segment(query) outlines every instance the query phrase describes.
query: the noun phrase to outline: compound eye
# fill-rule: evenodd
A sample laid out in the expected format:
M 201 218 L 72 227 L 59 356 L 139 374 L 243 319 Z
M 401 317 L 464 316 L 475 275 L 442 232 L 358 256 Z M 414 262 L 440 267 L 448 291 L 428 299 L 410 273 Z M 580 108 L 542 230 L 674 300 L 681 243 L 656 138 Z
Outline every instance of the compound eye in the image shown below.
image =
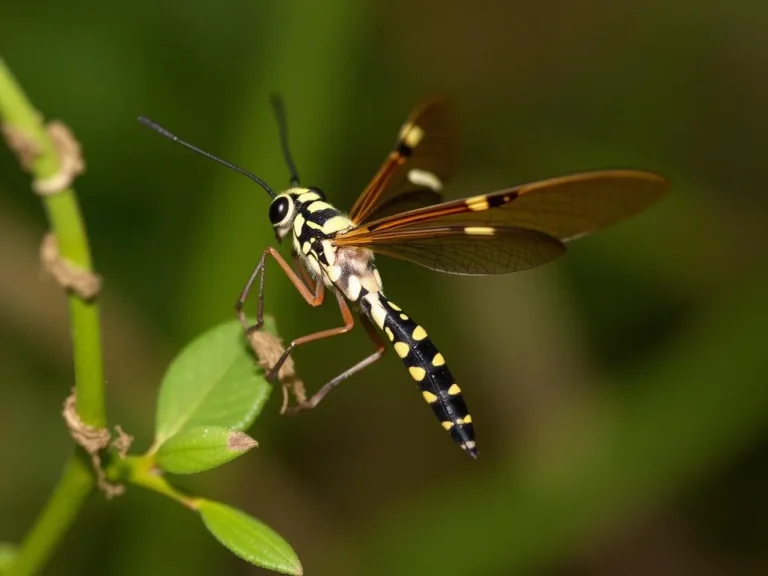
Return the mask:
M 291 201 L 286 197 L 279 197 L 271 203 L 269 211 L 269 218 L 273 225 L 278 225 L 282 223 L 286 220 L 290 213 Z

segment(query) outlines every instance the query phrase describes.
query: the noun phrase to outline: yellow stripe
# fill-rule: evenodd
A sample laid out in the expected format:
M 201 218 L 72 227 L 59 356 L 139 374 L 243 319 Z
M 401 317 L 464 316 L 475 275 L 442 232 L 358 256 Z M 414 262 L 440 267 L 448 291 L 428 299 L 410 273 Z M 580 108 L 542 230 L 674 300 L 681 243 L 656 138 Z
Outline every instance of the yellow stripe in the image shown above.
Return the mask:
M 295 218 L 293 224 L 294 232 L 298 237 L 300 234 L 305 221 L 304 215 L 298 214 Z
M 394 339 L 394 335 L 389 327 L 385 327 L 385 332 L 390 340 L 391 341 L 395 340 Z
M 352 222 L 347 218 L 343 216 L 335 216 L 328 219 L 321 225 L 311 220 L 307 221 L 307 225 L 311 228 L 319 230 L 326 234 L 330 234 L 346 230 L 352 226 Z M 297 219 L 301 217 L 300 214 Z
M 468 208 L 473 211 L 483 211 L 489 209 L 489 204 L 486 195 L 480 195 L 465 199 L 465 202 Z
M 496 230 L 492 227 L 464 227 L 464 233 L 472 235 L 494 235 Z
M 307 191 L 307 192 L 300 194 L 297 198 L 298 201 L 303 204 L 304 203 L 309 202 L 313 200 L 320 200 L 320 195 L 313 191 Z
M 325 209 L 334 208 L 329 204 L 320 200 L 316 200 L 318 201 L 313 202 L 307 206 L 307 210 L 312 213 Z

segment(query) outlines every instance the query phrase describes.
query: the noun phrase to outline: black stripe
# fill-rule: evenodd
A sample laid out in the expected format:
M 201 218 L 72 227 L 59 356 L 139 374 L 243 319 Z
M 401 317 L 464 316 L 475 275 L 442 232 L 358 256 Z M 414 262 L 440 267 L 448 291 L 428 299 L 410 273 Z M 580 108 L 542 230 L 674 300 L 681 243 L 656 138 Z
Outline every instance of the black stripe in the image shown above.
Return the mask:
M 490 195 L 487 199 L 490 208 L 495 208 L 503 205 L 513 200 L 518 196 L 517 192 L 511 192 L 513 193 L 499 194 Z
M 405 158 L 409 158 L 413 152 L 413 148 L 409 146 L 403 141 L 401 140 L 397 145 L 395 149 L 398 154 Z
M 404 342 L 409 348 L 408 354 L 402 359 L 407 368 L 422 368 L 425 372 L 425 377 L 417 383 L 421 392 L 426 392 L 437 397 L 436 401 L 429 403 L 440 423 L 451 422 L 450 434 L 454 441 L 461 446 L 472 456 L 477 457 L 473 423 L 458 423 L 470 414 L 461 393 L 452 395 L 447 392 L 456 382 L 447 365 L 434 366 L 433 360 L 439 351 L 428 336 L 420 340 L 413 340 L 413 333 L 420 326 L 402 311 L 395 309 L 383 295 L 379 293 L 379 298 L 387 313 L 383 328 L 391 330 L 395 337 L 393 343 Z M 365 299 L 361 298 L 364 308 L 370 313 L 370 305 Z M 401 314 L 405 314 L 407 319 L 401 318 Z

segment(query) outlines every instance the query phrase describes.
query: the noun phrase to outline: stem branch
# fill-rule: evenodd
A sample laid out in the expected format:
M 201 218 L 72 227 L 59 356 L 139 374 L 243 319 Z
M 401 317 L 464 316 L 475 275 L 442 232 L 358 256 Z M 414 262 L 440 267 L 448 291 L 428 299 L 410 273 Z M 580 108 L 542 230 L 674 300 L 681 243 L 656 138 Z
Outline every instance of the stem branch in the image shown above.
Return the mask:
M 70 458 L 59 481 L 50 498 L 24 542 L 10 573 L 15 574 L 30 574 L 41 569 L 72 522 L 94 483 L 93 471 L 81 451 L 77 450 Z M 73 350 L 77 411 L 83 423 L 99 428 L 106 426 L 106 416 L 104 402 L 104 380 L 98 308 L 94 301 L 85 302 L 71 291 L 68 299 Z M 45 179 L 57 174 L 60 168 L 60 161 L 53 143 L 47 132 L 41 116 L 29 101 L 4 61 L 0 58 L 0 118 L 4 131 L 18 134 L 35 150 L 30 170 L 36 180 Z M 86 232 L 74 190 L 70 187 L 54 194 L 42 198 L 52 230 L 56 236 L 61 257 L 84 270 L 92 271 L 91 257 Z

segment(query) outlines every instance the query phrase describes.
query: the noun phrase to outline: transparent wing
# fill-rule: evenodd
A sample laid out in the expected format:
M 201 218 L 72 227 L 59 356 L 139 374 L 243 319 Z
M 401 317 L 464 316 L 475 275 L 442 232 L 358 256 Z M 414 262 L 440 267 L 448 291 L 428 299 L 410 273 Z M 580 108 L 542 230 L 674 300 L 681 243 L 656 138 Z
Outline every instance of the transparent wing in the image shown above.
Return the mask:
M 648 172 L 629 170 L 609 170 L 576 174 L 537 182 L 497 192 L 444 203 L 385 217 L 351 229 L 337 236 L 334 241 L 338 245 L 373 245 L 384 235 L 396 230 L 408 230 L 428 223 L 432 226 L 460 225 L 473 227 L 494 226 L 522 228 L 540 232 L 564 242 L 589 233 L 640 212 L 665 194 L 668 184 L 662 177 Z
M 565 253 L 566 248 L 560 241 L 548 235 L 536 231 L 509 227 L 430 227 L 416 228 L 406 231 L 394 231 L 380 237 L 366 246 L 377 253 L 409 261 L 440 272 L 463 275 L 484 275 L 501 274 L 529 269 L 546 263 Z
M 392 203 L 400 197 L 410 197 L 410 209 L 441 201 L 440 192 L 447 181 L 453 176 L 458 162 L 459 148 L 459 135 L 458 124 L 453 109 L 443 100 L 434 98 L 424 101 L 411 114 L 401 128 L 395 146 L 382 166 L 350 210 L 350 219 L 357 224 L 392 213 Z M 386 213 L 378 210 L 387 206 L 391 207 Z

